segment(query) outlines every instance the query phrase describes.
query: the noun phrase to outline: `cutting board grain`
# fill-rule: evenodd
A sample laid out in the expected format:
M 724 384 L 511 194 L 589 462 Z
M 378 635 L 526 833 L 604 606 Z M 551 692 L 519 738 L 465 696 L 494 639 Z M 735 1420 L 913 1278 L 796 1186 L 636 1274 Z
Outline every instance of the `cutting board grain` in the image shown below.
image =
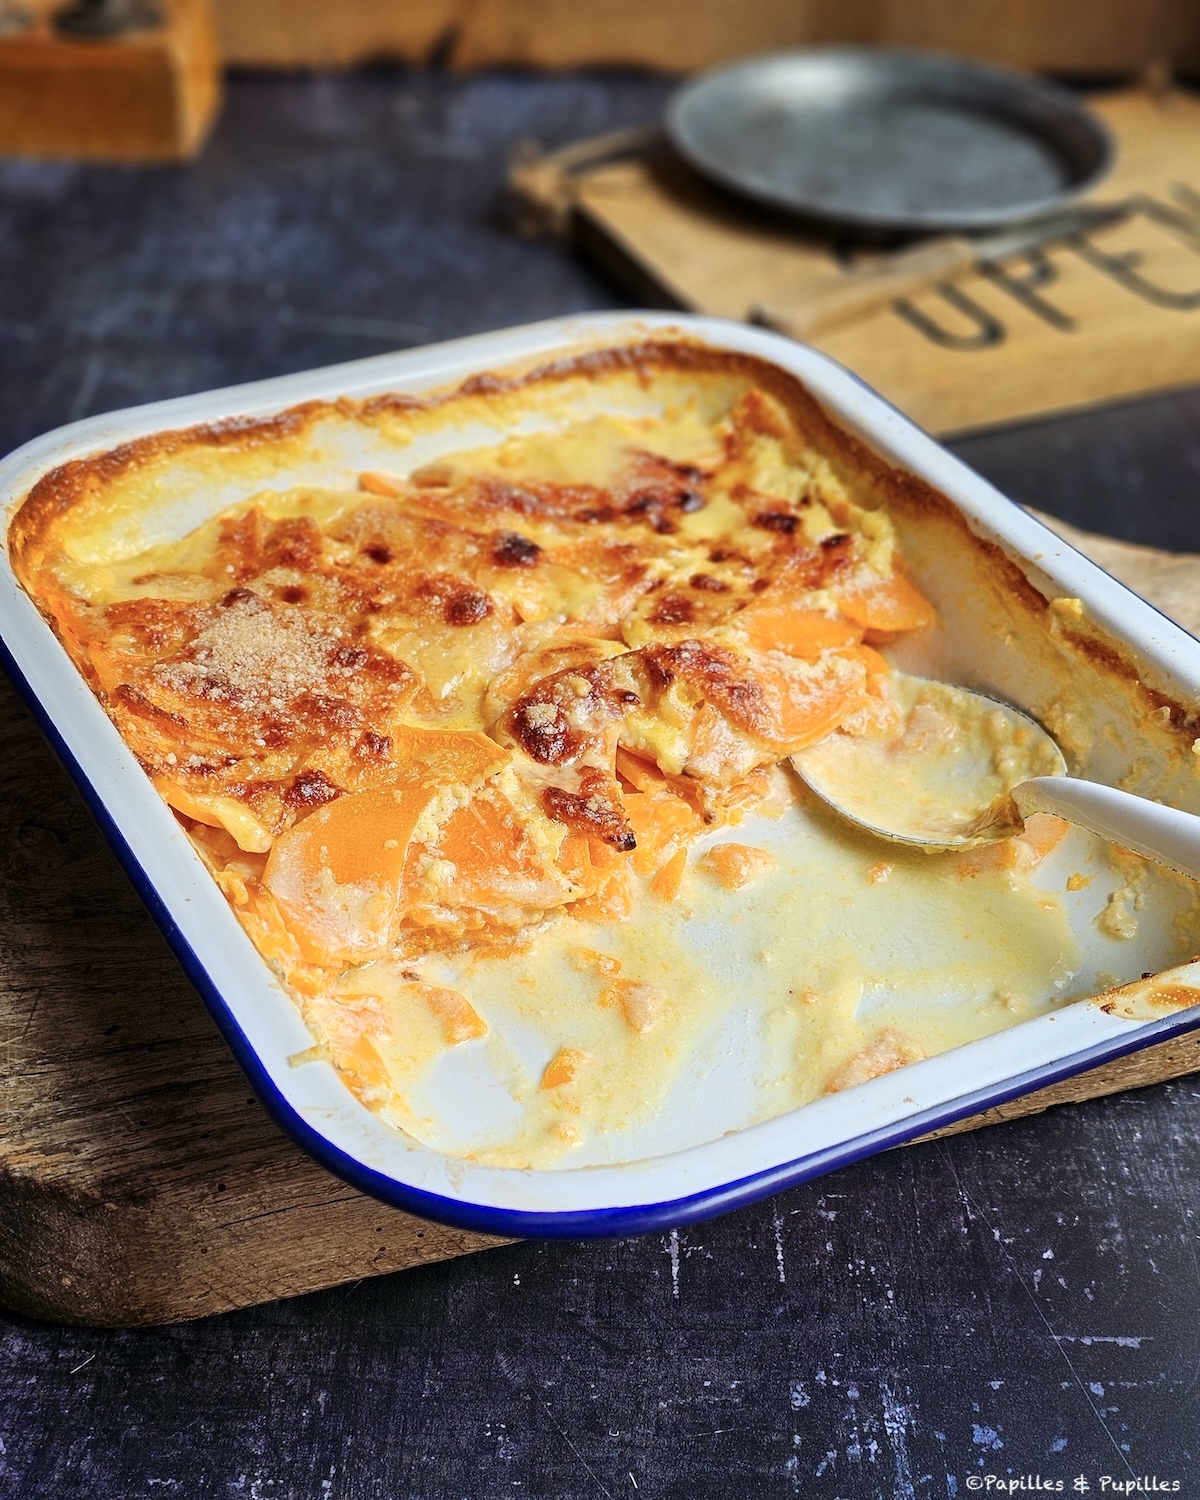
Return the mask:
M 439 1226 L 383 1206 L 333 1178 L 301 1153 L 268 1119 L 69 782 L 9 685 L 0 684 L 0 1301 L 27 1314 L 67 1322 L 122 1326 L 180 1320 L 292 1295 L 485 1248 L 500 1241 Z M 1200 1036 L 1172 1041 L 961 1122 L 952 1129 L 967 1129 L 1200 1070 Z M 1200 557 L 1173 556 L 1077 532 L 1053 522 L 1073 542 L 1194 631 L 1200 631 Z

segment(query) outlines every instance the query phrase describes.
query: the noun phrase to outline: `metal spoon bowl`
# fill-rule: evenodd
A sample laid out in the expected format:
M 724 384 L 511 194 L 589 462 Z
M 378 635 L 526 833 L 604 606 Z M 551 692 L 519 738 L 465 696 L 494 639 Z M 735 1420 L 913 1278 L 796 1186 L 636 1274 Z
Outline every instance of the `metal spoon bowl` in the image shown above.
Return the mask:
M 874 835 L 934 852 L 969 848 L 1020 833 L 1025 818 L 1035 812 L 1049 812 L 1190 877 L 1200 880 L 1200 818 L 1116 789 L 1068 776 L 1065 760 L 1051 736 L 1028 715 L 981 693 L 895 672 L 889 676 L 886 699 L 865 733 L 838 732 L 792 756 L 792 765 L 816 795 L 846 820 Z

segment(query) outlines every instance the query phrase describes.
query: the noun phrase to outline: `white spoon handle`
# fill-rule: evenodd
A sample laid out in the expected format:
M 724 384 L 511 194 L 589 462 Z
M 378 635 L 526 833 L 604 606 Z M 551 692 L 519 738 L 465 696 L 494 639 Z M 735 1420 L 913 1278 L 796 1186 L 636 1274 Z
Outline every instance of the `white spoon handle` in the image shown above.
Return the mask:
M 1012 797 L 1023 818 L 1033 812 L 1051 813 L 1087 829 L 1105 839 L 1125 847 L 1194 879 L 1200 879 L 1200 816 L 1173 809 L 1120 790 L 1092 782 L 1066 777 L 1038 777 L 1025 781 L 1013 789 Z

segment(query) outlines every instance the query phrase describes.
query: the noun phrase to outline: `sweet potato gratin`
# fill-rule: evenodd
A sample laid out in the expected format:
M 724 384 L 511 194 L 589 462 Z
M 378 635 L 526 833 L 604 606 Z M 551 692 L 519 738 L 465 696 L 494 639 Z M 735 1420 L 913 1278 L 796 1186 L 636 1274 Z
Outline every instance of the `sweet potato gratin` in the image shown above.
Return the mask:
M 1045 821 L 1021 842 L 961 858 L 907 855 L 839 830 L 807 804 L 785 758 L 833 731 L 860 732 L 887 701 L 884 644 L 931 626 L 935 612 L 907 574 L 886 512 L 859 493 L 827 453 L 828 424 L 791 377 L 749 358 L 663 343 L 596 354 L 509 380 L 487 378 L 426 402 L 400 397 L 300 408 L 276 420 L 164 435 L 57 471 L 38 484 L 9 534 L 20 576 L 215 877 L 259 952 L 301 1005 L 318 1046 L 360 1098 L 402 1127 L 433 1141 L 453 1136 L 423 1102 L 422 1081 L 451 1051 L 480 1046 L 506 1103 L 456 1147 L 499 1162 L 541 1163 L 658 1107 L 700 1041 L 723 1048 L 722 996 L 751 990 L 771 1037 L 760 1113 L 846 1086 L 1043 1006 L 1070 977 L 1073 948 L 1057 899 L 1022 882 L 1061 830 Z M 968 1021 L 860 1011 L 865 990 L 904 971 L 918 988 L 947 971 L 973 1004 Z M 357 433 L 372 456 L 333 487 L 296 482 L 300 459 L 331 425 Z M 163 534 L 163 464 L 188 467 L 190 493 L 238 496 Z M 721 925 L 724 959 L 698 962 L 694 932 Z M 905 935 L 883 953 L 879 924 Z

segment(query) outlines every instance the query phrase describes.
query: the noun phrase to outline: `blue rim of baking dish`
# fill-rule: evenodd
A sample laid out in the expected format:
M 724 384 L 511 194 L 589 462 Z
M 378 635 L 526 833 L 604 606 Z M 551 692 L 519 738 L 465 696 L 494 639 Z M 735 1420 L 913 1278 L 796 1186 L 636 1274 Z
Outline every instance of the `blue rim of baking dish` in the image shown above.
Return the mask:
M 0 638 L 0 662 L 103 833 L 128 878 L 171 947 L 184 972 L 203 999 L 222 1036 L 274 1123 L 323 1167 L 361 1191 L 397 1209 L 458 1228 L 504 1238 L 611 1238 L 663 1232 L 750 1206 L 764 1198 L 1062 1080 L 1200 1027 L 1200 1007 L 1142 1026 L 1128 1039 L 1110 1038 L 1094 1046 L 1022 1072 L 993 1085 L 795 1159 L 682 1197 L 649 1203 L 577 1210 L 533 1211 L 474 1204 L 419 1189 L 369 1167 L 335 1145 L 307 1122 L 279 1090 L 201 959 L 184 934 L 104 802 L 4 642 Z

